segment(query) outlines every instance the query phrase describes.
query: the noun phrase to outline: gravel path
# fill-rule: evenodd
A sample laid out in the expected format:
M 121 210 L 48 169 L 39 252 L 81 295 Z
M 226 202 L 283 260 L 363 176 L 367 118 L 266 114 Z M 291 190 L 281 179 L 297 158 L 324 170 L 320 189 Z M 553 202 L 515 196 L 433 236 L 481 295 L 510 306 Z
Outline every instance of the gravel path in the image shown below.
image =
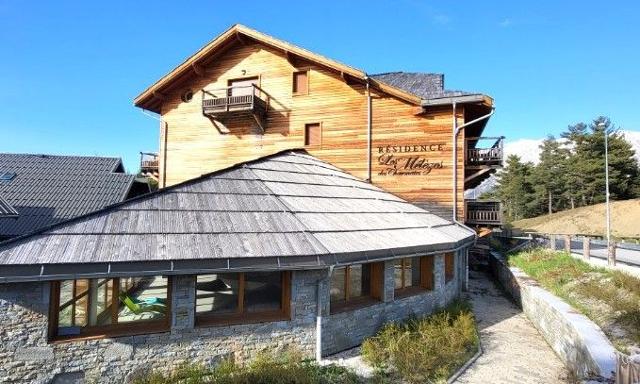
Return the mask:
M 569 383 L 567 372 L 559 359 L 520 309 L 504 296 L 503 292 L 492 282 L 488 276 L 480 272 L 471 272 L 470 276 L 468 296 L 473 306 L 482 342 L 483 354 L 458 378 L 457 383 L 520 383 Z

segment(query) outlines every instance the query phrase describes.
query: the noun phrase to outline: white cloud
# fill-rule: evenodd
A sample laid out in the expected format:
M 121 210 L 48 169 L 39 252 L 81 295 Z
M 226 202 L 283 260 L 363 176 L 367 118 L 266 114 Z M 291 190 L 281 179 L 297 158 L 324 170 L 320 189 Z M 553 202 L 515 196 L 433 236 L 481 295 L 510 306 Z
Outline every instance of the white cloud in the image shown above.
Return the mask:
M 512 19 L 508 18 L 506 18 L 502 20 L 497 24 L 501 27 L 505 28 L 509 27 L 514 24 L 513 23 Z

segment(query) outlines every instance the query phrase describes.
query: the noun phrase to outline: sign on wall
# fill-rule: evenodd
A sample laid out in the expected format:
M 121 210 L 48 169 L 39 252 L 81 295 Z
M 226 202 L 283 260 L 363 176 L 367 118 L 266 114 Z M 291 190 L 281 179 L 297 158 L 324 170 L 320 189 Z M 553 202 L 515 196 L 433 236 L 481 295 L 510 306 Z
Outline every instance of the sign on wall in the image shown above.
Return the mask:
M 433 161 L 432 155 L 442 153 L 445 145 L 442 143 L 418 145 L 400 145 L 378 146 L 378 166 L 382 168 L 379 170 L 378 175 L 383 176 L 424 176 L 430 174 L 434 169 L 444 169 L 443 160 Z M 437 157 L 441 158 L 441 154 Z

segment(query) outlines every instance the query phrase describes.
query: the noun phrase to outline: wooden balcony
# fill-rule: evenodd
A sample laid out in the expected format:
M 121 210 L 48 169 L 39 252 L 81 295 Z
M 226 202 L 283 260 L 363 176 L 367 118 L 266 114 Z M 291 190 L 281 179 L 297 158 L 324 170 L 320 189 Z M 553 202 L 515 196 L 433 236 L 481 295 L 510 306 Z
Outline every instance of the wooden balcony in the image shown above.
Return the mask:
M 474 188 L 492 175 L 495 171 L 503 166 L 504 154 L 503 141 L 505 137 L 471 137 L 466 139 L 465 166 L 465 189 Z M 489 141 L 492 144 L 485 146 L 479 146 L 480 143 Z
M 145 177 L 149 177 L 157 180 L 159 176 L 159 164 L 158 155 L 154 153 L 149 153 L 141 152 L 140 165 L 140 174 Z
M 501 226 L 503 223 L 503 219 L 501 203 L 499 201 L 491 200 L 465 200 L 465 223 L 474 226 Z
M 268 96 L 261 88 L 254 84 L 249 85 L 232 86 L 216 90 L 202 90 L 202 110 L 203 114 L 213 120 L 223 123 L 230 118 L 240 118 L 245 117 L 252 118 L 264 133 L 268 106 Z M 229 133 L 228 129 L 223 126 L 216 126 L 223 133 Z M 221 91 L 225 91 L 221 95 Z

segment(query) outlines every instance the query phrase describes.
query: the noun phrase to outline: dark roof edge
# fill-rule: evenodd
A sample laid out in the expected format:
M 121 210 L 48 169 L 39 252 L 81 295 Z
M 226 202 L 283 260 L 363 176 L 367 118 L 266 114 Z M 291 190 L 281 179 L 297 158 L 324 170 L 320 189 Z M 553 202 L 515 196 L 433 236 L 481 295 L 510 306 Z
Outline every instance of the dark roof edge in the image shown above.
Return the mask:
M 477 93 L 479 94 L 474 94 L 458 96 L 449 96 L 439 97 L 435 98 L 423 99 L 421 105 L 424 106 L 429 106 L 446 105 L 454 103 L 452 102 L 461 103 L 478 103 L 485 102 L 488 98 L 493 103 L 493 99 L 489 96 L 483 94 Z
M 308 153 L 303 149 L 299 149 L 295 148 L 282 150 L 275 153 L 251 160 L 237 163 L 225 168 L 215 171 L 203 174 L 195 178 L 191 179 L 154 191 L 140 195 L 128 200 L 121 201 L 117 203 L 109 205 L 98 210 L 87 213 L 58 223 L 43 227 L 35 231 L 0 242 L 0 248 L 4 247 L 11 244 L 17 243 L 48 231 L 76 222 L 83 220 L 92 216 L 104 213 L 110 210 L 160 194 L 189 184 L 198 182 L 204 179 L 233 169 L 242 167 L 243 165 L 257 162 L 289 152 L 301 152 Z
M 471 236 L 458 242 L 372 251 L 362 251 L 338 254 L 333 254 L 298 256 L 275 256 L 269 257 L 173 260 L 100 263 L 72 263 L 50 264 L 12 265 L 0 266 L 0 283 L 14 283 L 38 281 L 66 280 L 84 278 L 104 278 L 113 277 L 196 274 L 251 271 L 306 270 L 324 269 L 335 266 L 372 262 L 379 262 L 399 258 L 431 255 L 457 251 L 468 248 L 475 242 L 475 236 Z

